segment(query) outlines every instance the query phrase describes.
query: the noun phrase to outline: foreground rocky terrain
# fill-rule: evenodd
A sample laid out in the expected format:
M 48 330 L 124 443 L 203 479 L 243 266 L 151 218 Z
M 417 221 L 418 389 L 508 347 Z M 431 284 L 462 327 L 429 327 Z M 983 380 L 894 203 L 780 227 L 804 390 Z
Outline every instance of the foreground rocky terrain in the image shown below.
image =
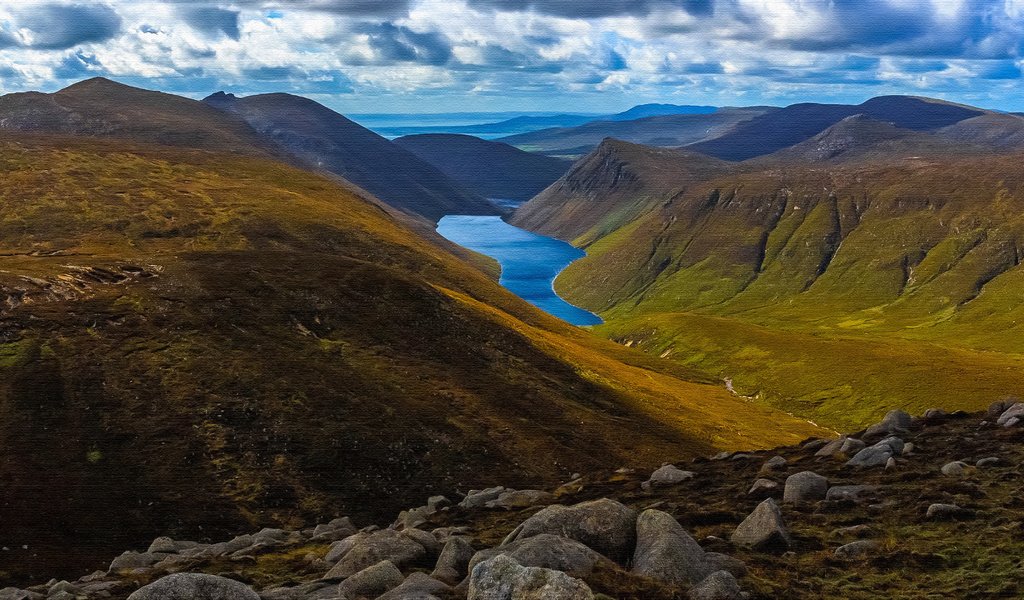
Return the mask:
M 72 582 L 54 581 L 24 589 L 0 589 L 1 599 L 130 598 L 134 600 L 181 598 L 293 600 L 302 598 L 473 599 L 580 598 L 708 599 L 773 598 L 1020 598 L 1024 518 L 1021 477 L 1024 472 L 1024 404 L 1008 400 L 993 404 L 986 414 L 950 413 L 934 409 L 917 418 L 895 410 L 869 429 L 835 439 L 810 439 L 800 445 L 749 453 L 726 453 L 663 466 L 650 474 L 621 469 L 580 476 L 552 490 L 514 490 L 501 487 L 470 491 L 455 504 L 440 495 L 401 513 L 389 526 L 354 524 L 347 516 L 301 531 L 266 529 L 227 540 L 195 542 L 159 537 L 148 547 L 125 552 L 104 569 Z

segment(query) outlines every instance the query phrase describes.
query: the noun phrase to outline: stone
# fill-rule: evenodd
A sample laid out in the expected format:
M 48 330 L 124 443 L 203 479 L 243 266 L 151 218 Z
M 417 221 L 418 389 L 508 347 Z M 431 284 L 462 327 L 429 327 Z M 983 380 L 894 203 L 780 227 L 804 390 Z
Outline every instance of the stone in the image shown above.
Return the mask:
M 434 557 L 438 556 L 442 548 L 442 546 L 430 532 L 415 528 L 403 529 L 402 534 L 408 537 L 422 546 L 426 551 L 429 557 L 433 559 Z
M 446 497 L 442 495 L 436 495 L 428 498 L 426 506 L 432 513 L 436 513 L 449 506 L 451 506 L 451 501 Z
M 831 440 L 823 439 L 814 439 L 805 443 L 801 446 L 804 451 L 811 452 L 816 452 L 828 444 L 829 444 Z
M 468 573 L 468 566 L 475 553 L 474 547 L 463 537 L 451 537 L 444 545 L 431 576 L 440 581 L 454 585 L 461 581 Z
M 594 596 L 590 589 L 585 583 L 562 572 L 534 567 L 524 567 L 508 556 L 502 554 L 476 565 L 471 574 L 468 589 L 467 600 L 593 600 Z
M 998 466 L 1004 463 L 1003 459 L 996 457 L 988 457 L 980 459 L 976 462 L 976 466 L 980 468 L 987 467 Z
M 701 581 L 711 573 L 705 552 L 670 514 L 657 510 L 649 509 L 641 513 L 636 522 L 637 542 L 632 564 L 632 572 L 672 585 L 693 584 Z
M 967 464 L 962 461 L 954 461 L 944 465 L 941 469 L 941 473 L 946 476 L 953 477 L 959 477 L 964 475 Z
M 389 529 L 383 529 L 368 534 L 354 542 L 338 562 L 324 575 L 323 579 L 342 579 L 347 578 L 366 568 L 387 560 L 398 568 L 403 568 L 419 561 L 427 556 L 427 550 L 419 543 L 404 533 Z
M 359 532 L 336 542 L 332 543 L 324 559 L 327 563 L 335 564 L 343 558 L 346 553 L 354 547 L 357 543 L 371 536 L 365 532 Z
M 886 462 L 884 469 L 887 470 L 894 470 L 897 466 L 897 460 L 893 457 L 889 457 Z
M 811 471 L 804 471 L 790 476 L 786 479 L 783 497 L 783 502 L 796 503 L 805 503 L 814 502 L 825 499 L 828 488 L 828 479 Z
M 759 478 L 754 483 L 748 491 L 746 495 L 761 499 L 766 498 L 771 496 L 775 496 L 779 491 L 779 484 L 769 479 Z
M 548 492 L 540 490 L 510 490 L 500 494 L 497 498 L 484 504 L 488 508 L 502 508 L 507 509 L 524 508 L 552 501 L 554 499 L 554 495 Z
M 1007 399 L 1003 399 L 991 403 L 986 412 L 987 416 L 992 419 L 996 419 L 1017 402 L 1016 400 Z
M 477 565 L 499 554 L 508 555 L 522 566 L 552 569 L 564 572 L 577 577 L 586 577 L 600 564 L 612 569 L 613 563 L 607 558 L 581 543 L 570 539 L 550 534 L 540 534 L 495 548 L 481 551 L 475 554 L 468 565 L 471 573 Z
M 925 411 L 923 417 L 928 420 L 932 420 L 940 418 L 945 416 L 949 413 L 941 409 L 937 408 L 932 408 Z
M 968 510 L 953 504 L 934 503 L 929 506 L 926 513 L 927 518 L 933 520 L 953 520 L 966 519 L 973 516 L 973 511 Z
M 690 588 L 688 595 L 689 600 L 742 600 L 744 596 L 739 584 L 731 573 L 723 570 L 714 572 L 698 584 Z
M 861 467 L 865 468 L 883 466 L 887 463 L 889 459 L 898 456 L 902 453 L 904 446 L 903 441 L 897 437 L 889 437 L 878 442 L 859 451 L 849 460 L 845 464 L 852 467 Z
M 873 540 L 858 540 L 839 547 L 835 549 L 834 554 L 835 558 L 846 561 L 863 560 L 875 555 L 881 546 L 879 543 Z
M 429 510 L 426 506 L 401 511 L 392 526 L 398 528 L 417 528 L 427 523 L 428 518 L 430 515 Z
M 338 595 L 343 600 L 354 600 L 364 598 L 375 598 L 403 584 L 404 578 L 400 570 L 390 561 L 385 560 L 366 568 L 352 575 L 338 585 Z
M 240 582 L 218 576 L 198 573 L 177 573 L 162 578 L 137 590 L 129 596 L 127 600 L 260 600 L 259 595 L 248 586 Z
M 787 549 L 791 547 L 792 541 L 780 509 L 773 499 L 769 498 L 760 503 L 755 509 L 737 528 L 730 537 L 731 541 L 735 544 L 761 550 Z
M 342 540 L 358 532 L 348 517 L 333 519 L 333 520 L 325 524 L 318 524 L 312 531 L 311 541 L 321 542 Z
M 637 515 L 634 510 L 616 501 L 605 498 L 569 506 L 553 505 L 544 508 L 519 525 L 505 540 L 506 544 L 522 539 L 545 533 L 563 536 L 580 542 L 612 559 L 625 559 L 633 549 L 635 538 L 635 526 Z
M 727 571 L 738 578 L 746 576 L 748 572 L 746 565 L 743 561 L 731 556 L 717 552 L 706 552 L 706 559 L 709 569 L 712 573 L 721 570 Z
M 459 504 L 460 507 L 469 509 L 485 507 L 486 503 L 495 500 L 504 492 L 509 490 L 501 486 L 489 488 L 481 490 L 470 490 L 465 497 Z
M 109 568 L 109 572 L 116 572 L 141 568 L 147 568 L 152 566 L 164 559 L 168 555 L 164 554 L 139 553 L 137 552 L 129 551 L 120 555 L 113 560 Z
M 447 596 L 451 589 L 448 585 L 423 573 L 416 572 L 411 574 L 398 586 L 377 598 L 377 600 L 433 600 L 443 596 Z
M 650 489 L 654 487 L 673 485 L 694 478 L 695 472 L 681 470 L 673 465 L 669 464 L 661 467 L 653 472 L 647 481 L 642 484 L 643 489 Z
M 878 486 L 866 485 L 844 485 L 831 487 L 826 494 L 826 500 L 836 502 L 849 502 L 860 503 L 870 499 L 878 494 L 880 488 Z
M 163 536 L 155 539 L 153 541 L 150 545 L 147 551 L 149 553 L 177 553 L 178 549 L 173 539 L 169 537 Z
M 862 538 L 867 537 L 873 534 L 874 530 L 870 525 L 864 524 L 859 524 L 840 528 L 833 531 L 829 536 L 833 538 Z
M 1018 402 L 1009 407 L 1003 412 L 1001 413 L 996 422 L 998 426 L 1009 427 L 1013 426 L 1017 423 L 1010 424 L 1011 419 L 1015 419 L 1020 420 L 1024 415 L 1024 403 Z
M 912 423 L 912 416 L 901 410 L 891 410 L 886 415 L 879 423 L 868 428 L 865 432 L 864 437 L 873 437 L 884 436 L 909 429 Z
M 0 600 L 40 600 L 46 597 L 38 593 L 11 587 L 8 587 L 0 589 Z
M 787 464 L 787 462 L 785 458 L 781 456 L 774 456 L 763 464 L 761 468 L 761 472 L 769 472 L 784 469 Z

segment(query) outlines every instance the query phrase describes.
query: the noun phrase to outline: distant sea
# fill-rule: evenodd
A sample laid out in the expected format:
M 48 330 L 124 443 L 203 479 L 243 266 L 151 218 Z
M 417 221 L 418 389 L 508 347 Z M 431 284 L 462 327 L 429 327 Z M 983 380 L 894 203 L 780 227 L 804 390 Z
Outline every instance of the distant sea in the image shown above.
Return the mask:
M 476 125 L 496 123 L 523 116 L 553 116 L 563 113 L 551 112 L 473 112 L 467 113 L 394 114 L 350 114 L 345 116 L 386 138 L 391 139 L 407 135 L 430 133 L 453 133 L 454 128 Z M 485 139 L 492 139 L 509 135 L 509 130 L 493 132 L 475 132 L 471 135 Z

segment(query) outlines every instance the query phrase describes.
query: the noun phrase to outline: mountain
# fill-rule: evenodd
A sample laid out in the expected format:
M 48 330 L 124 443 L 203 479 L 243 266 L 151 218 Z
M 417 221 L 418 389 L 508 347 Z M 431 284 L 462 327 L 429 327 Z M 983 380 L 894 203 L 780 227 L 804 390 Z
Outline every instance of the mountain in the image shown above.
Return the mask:
M 93 78 L 75 84 L 53 94 L 34 92 L 0 95 L 0 130 L 113 138 L 173 146 L 269 156 L 276 153 L 272 145 L 239 118 L 197 101 L 169 94 L 135 88 L 102 78 Z
M 959 143 L 976 144 L 995 150 L 1007 150 L 1024 148 L 1024 118 L 1018 115 L 995 113 L 988 113 L 964 120 L 940 129 L 936 134 Z
M 398 138 L 392 142 L 411 152 L 476 194 L 487 198 L 525 201 L 530 199 L 564 174 L 571 165 L 570 161 L 525 152 L 507 144 L 482 140 L 471 136 L 442 134 L 424 134 Z
M 267 94 L 238 98 L 230 94 L 216 93 L 203 101 L 210 106 L 242 118 L 257 131 L 307 166 L 332 172 L 361 187 L 393 207 L 435 221 L 447 214 L 497 214 L 497 208 L 481 196 L 467 190 L 435 168 L 408 151 L 322 105 L 308 99 L 287 94 Z
M 728 132 L 714 138 L 692 144 L 690 149 L 726 160 L 740 161 L 771 153 L 806 140 L 848 117 L 860 114 L 875 120 L 890 123 L 896 127 L 918 131 L 936 130 L 985 113 L 981 110 L 931 99 L 906 96 L 884 96 L 871 99 L 859 105 L 825 104 L 804 103 L 769 112 L 748 121 Z
M 609 116 L 603 119 L 613 121 L 627 121 L 650 117 L 659 116 L 691 114 L 711 114 L 720 110 L 716 107 L 710 106 L 680 105 L 651 103 L 649 104 L 637 105 L 626 111 Z
M 595 151 L 575 164 L 564 176 L 528 203 L 516 210 L 510 222 L 516 226 L 584 245 L 624 226 L 671 197 L 683 191 L 689 185 L 725 172 L 730 166 L 723 161 L 689 151 L 648 147 L 606 138 Z
M 681 170 L 680 158 L 662 150 L 633 148 L 645 161 L 619 161 L 610 150 L 623 143 L 606 144 L 575 165 L 565 178 L 517 210 L 512 223 L 573 242 L 587 251 L 587 257 L 571 265 L 554 283 L 561 296 L 605 319 L 594 331 L 624 344 L 695 367 L 712 377 L 728 378 L 739 393 L 836 429 L 850 429 L 896 404 L 921 410 L 939 397 L 948 408 L 975 409 L 1003 395 L 1024 393 L 1017 371 L 1024 357 L 1017 332 L 1024 324 L 1019 298 L 1024 250 L 1024 182 L 1019 173 L 1020 151 L 997 153 L 962 144 L 958 153 L 940 130 L 912 131 L 861 116 L 845 120 L 820 137 L 759 160 L 698 169 L 678 188 L 670 177 Z
M 503 138 L 498 140 L 529 151 L 576 157 L 589 153 L 604 139 L 609 137 L 640 144 L 669 147 L 681 146 L 717 137 L 724 134 L 741 123 L 776 109 L 752 107 L 739 109 L 725 108 L 710 114 L 686 114 L 649 117 L 635 120 L 614 121 L 608 120 L 592 122 L 578 127 L 549 129 Z

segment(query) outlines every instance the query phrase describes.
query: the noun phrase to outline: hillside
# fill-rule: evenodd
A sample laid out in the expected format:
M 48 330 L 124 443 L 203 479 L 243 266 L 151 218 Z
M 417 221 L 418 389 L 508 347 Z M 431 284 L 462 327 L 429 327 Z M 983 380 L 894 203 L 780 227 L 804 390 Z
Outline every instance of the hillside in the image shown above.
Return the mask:
M 712 377 L 730 379 L 737 392 L 836 429 L 855 428 L 894 405 L 920 411 L 939 397 L 948 408 L 974 409 L 1003 395 L 1023 392 L 1024 347 L 1015 340 L 1022 320 L 1020 291 L 1024 198 L 1016 154 L 941 153 L 923 153 L 910 141 L 924 139 L 940 148 L 946 143 L 929 134 L 900 130 L 869 120 L 855 119 L 842 126 L 867 141 L 862 159 L 818 161 L 794 148 L 757 161 L 696 172 L 684 189 L 665 184 L 681 171 L 680 159 L 663 150 L 634 148 L 648 160 L 627 171 L 602 148 L 574 166 L 567 177 L 518 210 L 512 222 L 571 241 L 587 250 L 588 256 L 568 268 L 555 283 L 561 296 L 599 314 L 606 322 L 594 330 L 621 343 L 695 367 Z M 817 151 L 814 141 L 803 148 Z
M 566 172 L 571 165 L 570 161 L 525 152 L 507 144 L 482 140 L 471 136 L 440 134 L 426 134 L 397 138 L 392 142 L 411 152 L 424 161 L 432 165 L 467 189 L 486 198 L 520 201 L 528 200 L 542 191 Z
M 717 137 L 692 144 L 690 149 L 726 160 L 740 161 L 771 153 L 801 142 L 816 135 L 846 118 L 858 114 L 905 129 L 917 131 L 933 131 L 985 113 L 981 110 L 925 98 L 906 96 L 884 96 L 871 99 L 859 105 L 823 104 L 805 103 L 792 105 L 754 118 Z
M 447 214 L 496 214 L 498 209 L 482 197 L 464 188 L 437 169 L 408 151 L 322 105 L 308 99 L 287 94 L 266 94 L 240 98 L 219 92 L 205 99 L 206 104 L 242 118 L 257 131 L 306 166 L 334 173 L 359 186 L 393 207 L 435 221 Z
M 0 555 L 0 570 L 14 579 L 93 568 L 117 549 L 164 530 L 179 535 L 217 535 L 246 526 L 302 524 L 339 511 L 376 520 L 432 490 L 467 489 L 500 472 L 512 483 L 553 482 L 604 461 L 654 465 L 666 455 L 793 440 L 816 430 L 804 422 L 749 405 L 687 369 L 624 349 L 547 316 L 502 290 L 493 280 L 333 180 L 264 159 L 110 141 L 20 135 L 0 143 L 3 203 L 0 212 L 0 283 L 4 300 L 0 333 L 0 481 L 0 504 L 5 506 L 0 535 L 13 550 Z M 380 501 L 362 504 L 371 489 Z
M 1022 593 L 1019 571 L 1021 507 L 1019 483 L 1024 437 L 1014 418 L 1024 406 L 1001 401 L 982 414 L 948 413 L 934 409 L 917 418 L 895 411 L 870 428 L 832 439 L 815 439 L 769 451 L 726 453 L 666 464 L 652 473 L 606 466 L 551 489 L 515 489 L 496 485 L 454 499 L 434 495 L 425 506 L 409 505 L 387 529 L 359 528 L 364 522 L 340 516 L 303 530 L 270 530 L 192 541 L 162 537 L 137 545 L 98 572 L 69 582 L 37 583 L 21 596 L 62 592 L 85 598 L 155 598 L 161 588 L 201 584 L 230 597 L 308 599 L 330 597 L 480 599 L 495 589 L 507 591 L 504 597 L 646 600 L 704 599 L 741 600 L 844 598 L 1014 598 Z
M 586 154 L 598 146 L 602 140 L 609 137 L 638 144 L 667 147 L 681 146 L 715 138 L 729 131 L 740 123 L 776 109 L 756 107 L 746 108 L 724 108 L 711 113 L 677 114 L 620 121 L 614 120 L 600 120 L 574 127 L 545 129 L 529 133 L 502 138 L 498 140 L 529 151 L 575 158 Z

